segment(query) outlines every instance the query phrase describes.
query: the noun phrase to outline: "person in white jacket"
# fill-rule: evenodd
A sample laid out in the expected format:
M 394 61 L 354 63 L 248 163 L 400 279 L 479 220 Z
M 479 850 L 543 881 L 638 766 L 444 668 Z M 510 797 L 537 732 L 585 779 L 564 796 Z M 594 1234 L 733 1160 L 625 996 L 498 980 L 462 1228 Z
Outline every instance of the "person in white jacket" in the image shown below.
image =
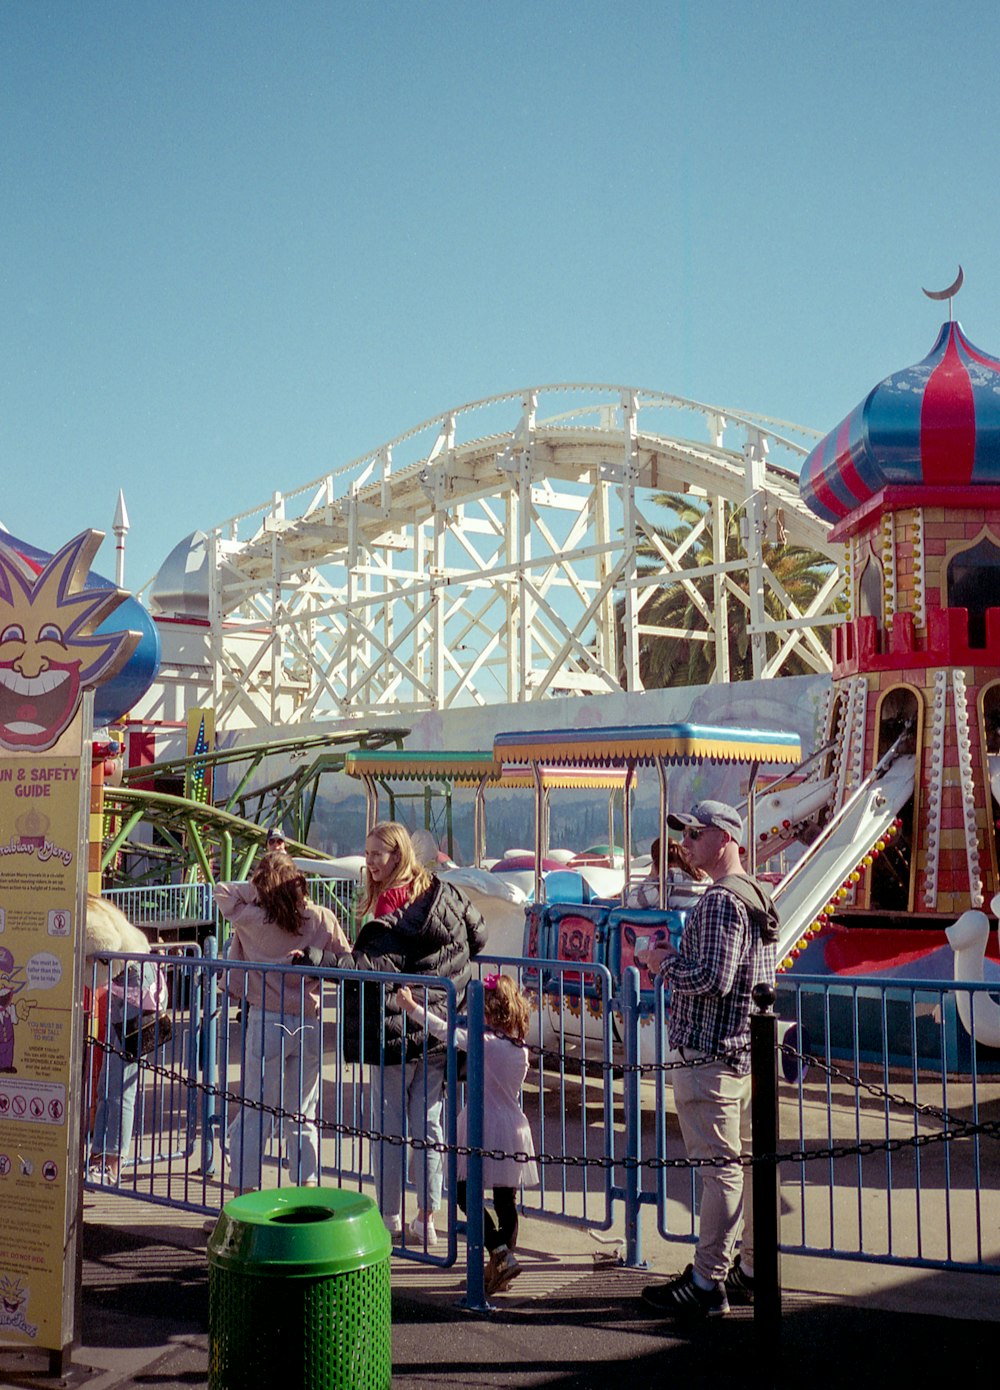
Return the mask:
M 294 1183 L 316 1186 L 319 1170 L 318 1130 L 316 1124 L 322 1056 L 321 1022 L 319 1016 L 320 982 L 303 974 L 297 977 L 279 971 L 230 970 L 226 976 L 229 994 L 244 998 L 250 1006 L 245 1023 L 243 1097 L 294 1113 L 301 1118 L 287 1122 L 289 1170 Z M 292 955 L 306 947 L 347 952 L 351 946 L 334 912 L 309 900 L 303 874 L 285 853 L 266 854 L 248 883 L 219 884 L 214 891 L 219 912 L 234 926 L 228 955 L 230 962 L 252 962 L 270 966 L 293 964 Z M 260 1187 L 263 1146 L 271 1137 L 274 1118 L 265 1110 L 241 1108 L 228 1128 L 230 1180 L 237 1194 Z

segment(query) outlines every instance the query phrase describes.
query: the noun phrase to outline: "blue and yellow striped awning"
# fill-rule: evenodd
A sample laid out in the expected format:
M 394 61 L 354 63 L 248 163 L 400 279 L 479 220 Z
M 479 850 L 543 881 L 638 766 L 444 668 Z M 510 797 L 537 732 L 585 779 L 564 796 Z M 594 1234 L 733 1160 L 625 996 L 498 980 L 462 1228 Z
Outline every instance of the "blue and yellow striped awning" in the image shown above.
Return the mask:
M 781 731 L 720 728 L 687 724 L 591 728 L 502 733 L 494 738 L 494 756 L 504 764 L 541 762 L 547 766 L 615 767 L 652 765 L 660 761 L 670 764 L 719 764 L 738 763 L 789 764 L 801 761 L 801 745 L 799 735 Z
M 345 756 L 345 771 L 354 778 L 372 777 L 387 781 L 443 781 L 455 786 L 478 786 L 485 780 L 488 785 L 512 789 L 535 787 L 533 768 L 523 763 L 502 765 L 494 754 L 486 752 L 429 752 L 418 750 L 384 750 L 353 750 Z M 626 776 L 626 768 L 543 767 L 539 769 L 543 786 L 564 789 L 611 789 L 623 787 Z

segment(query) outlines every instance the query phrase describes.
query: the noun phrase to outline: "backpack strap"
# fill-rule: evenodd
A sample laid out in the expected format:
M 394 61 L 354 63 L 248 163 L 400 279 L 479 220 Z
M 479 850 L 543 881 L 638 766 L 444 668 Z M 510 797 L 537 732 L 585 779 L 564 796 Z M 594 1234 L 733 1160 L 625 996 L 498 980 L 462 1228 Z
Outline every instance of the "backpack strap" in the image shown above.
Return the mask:
M 752 924 L 757 927 L 763 941 L 770 944 L 777 940 L 780 929 L 780 919 L 769 892 L 754 878 L 748 875 L 730 874 L 716 881 L 712 886 L 726 889 L 744 905 L 748 910 Z

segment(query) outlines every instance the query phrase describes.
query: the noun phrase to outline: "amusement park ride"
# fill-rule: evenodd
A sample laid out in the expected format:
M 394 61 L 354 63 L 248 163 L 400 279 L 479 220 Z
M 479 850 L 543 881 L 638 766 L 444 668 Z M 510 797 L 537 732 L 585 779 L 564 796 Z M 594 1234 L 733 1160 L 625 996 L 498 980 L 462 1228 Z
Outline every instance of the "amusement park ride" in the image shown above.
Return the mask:
M 825 527 L 798 496 L 797 471 L 816 434 L 794 426 L 631 387 L 540 386 L 472 403 L 435 418 L 340 469 L 180 543 L 165 561 L 148 594 L 151 610 L 189 645 L 170 680 L 199 659 L 205 675 L 185 689 L 185 705 L 211 705 L 220 728 L 275 729 L 325 719 L 407 718 L 419 712 L 641 690 L 640 639 L 663 632 L 704 650 L 713 683 L 731 680 L 729 630 L 737 609 L 745 611 L 754 678 L 787 673 L 793 657 L 805 671 L 831 670 L 822 630 L 835 620 L 841 548 L 827 544 Z M 794 602 L 767 563 L 770 545 L 780 542 L 825 556 L 828 573 L 810 602 Z M 682 621 L 664 627 L 652 601 L 665 587 L 684 596 Z M 669 499 L 681 494 L 692 519 L 681 535 L 671 533 Z
M 136 603 L 146 646 L 105 719 L 167 711 L 163 695 L 141 697 L 155 667 L 156 634 L 197 657 L 166 656 L 174 704 L 207 704 L 229 738 L 226 749 L 126 766 L 118 789 L 106 787 L 103 871 L 138 869 L 141 824 L 145 872 L 245 873 L 269 824 L 280 820 L 304 857 L 320 775 L 406 738 L 407 728 L 382 726 L 383 717 L 572 694 L 591 697 L 639 689 L 638 638 L 663 635 L 704 643 L 715 652 L 714 682 L 728 683 L 727 604 L 745 606 L 756 680 L 776 677 L 793 649 L 816 671 L 832 668 L 826 734 L 816 755 L 751 802 L 749 860 L 764 871 L 780 854 L 795 862 L 776 884 L 783 970 L 949 974 L 957 957 L 996 955 L 976 931 L 944 931 L 1000 894 L 1000 362 L 976 348 L 949 317 L 926 359 L 883 380 L 794 470 L 771 463 L 769 450 L 806 454 L 770 422 L 651 393 L 599 387 L 605 398 L 541 420 L 539 397 L 583 388 L 544 388 L 476 404 L 482 412 L 515 402 L 520 412 L 512 427 L 461 444 L 460 411 L 447 414 L 342 470 L 180 546 L 164 565 L 146 611 Z M 831 575 L 807 613 L 797 611 L 764 562 L 764 543 L 772 533 L 831 558 Z M 162 780 L 238 759 L 245 765 L 235 789 L 215 805 L 163 792 Z M 692 563 L 695 547 L 666 542 L 650 502 L 681 491 L 699 501 L 702 563 Z M 703 626 L 659 631 L 641 621 L 654 592 L 681 584 Z M 638 423 L 655 412 L 695 412 L 708 423 L 708 444 L 647 432 Z M 550 766 L 525 734 L 507 754 L 498 738 L 484 780 L 500 781 L 506 762 Z M 634 772 L 659 736 L 650 729 L 648 748 L 601 759 L 599 736 L 578 765 Z M 742 558 L 727 558 L 723 535 L 734 511 L 744 515 Z M 267 779 L 263 759 L 295 748 L 302 767 Z M 240 745 L 233 734 L 285 725 L 283 738 Z M 422 429 L 434 438 L 424 459 L 398 464 Z M 336 722 L 333 734 L 306 733 L 321 714 Z M 682 760 L 700 757 L 698 728 Z M 817 634 L 832 625 L 832 659 Z M 40 554 L 10 537 L 5 542 L 30 558 Z M 111 768 L 113 731 L 99 761 Z

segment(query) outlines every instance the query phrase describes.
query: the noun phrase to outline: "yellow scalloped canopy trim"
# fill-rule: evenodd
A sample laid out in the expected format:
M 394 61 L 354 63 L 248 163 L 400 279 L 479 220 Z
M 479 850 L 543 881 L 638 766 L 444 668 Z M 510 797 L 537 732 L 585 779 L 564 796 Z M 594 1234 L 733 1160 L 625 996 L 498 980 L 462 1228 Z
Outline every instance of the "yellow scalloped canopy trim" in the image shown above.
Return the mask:
M 606 789 L 611 790 L 623 788 L 627 775 L 627 769 L 601 767 L 581 768 L 541 766 L 539 770 L 543 786 L 556 789 Z M 504 765 L 500 781 L 501 787 L 516 788 L 533 788 L 536 784 L 531 766 Z
M 345 773 L 356 778 L 373 777 L 397 780 L 425 781 L 438 779 L 462 786 L 478 786 L 484 777 L 491 782 L 500 782 L 501 764 L 490 752 L 425 752 L 417 750 L 397 750 L 393 752 L 381 750 L 361 750 L 348 753 L 345 758 Z
M 715 729 L 688 725 L 627 729 L 607 729 L 546 731 L 517 735 L 499 735 L 494 744 L 494 753 L 506 763 L 539 761 L 549 765 L 614 765 L 652 763 L 659 759 L 675 762 L 729 762 L 796 763 L 801 760 L 801 744 L 797 735 L 771 731 Z

